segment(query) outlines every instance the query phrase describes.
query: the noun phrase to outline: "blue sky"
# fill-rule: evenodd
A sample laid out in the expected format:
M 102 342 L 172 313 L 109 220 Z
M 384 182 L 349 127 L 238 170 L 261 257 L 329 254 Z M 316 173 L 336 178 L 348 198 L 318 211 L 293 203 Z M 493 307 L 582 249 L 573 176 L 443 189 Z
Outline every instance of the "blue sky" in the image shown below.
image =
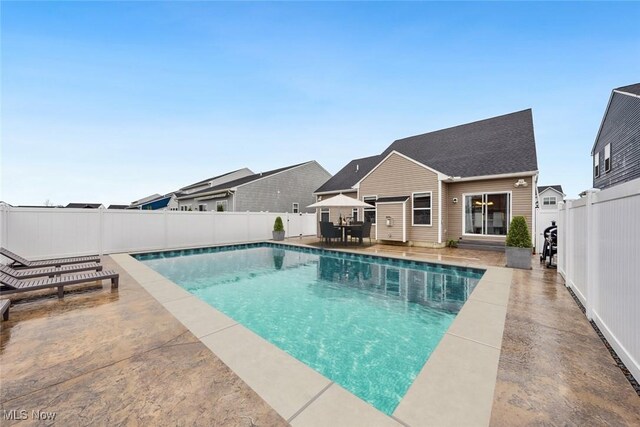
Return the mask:
M 612 88 L 640 81 L 640 3 L 373 3 L 49 2 L 1 2 L 1 97 L 2 179 L 0 199 L 15 204 L 86 202 L 127 203 L 152 193 L 165 193 L 199 180 L 245 166 L 257 172 L 314 159 L 334 174 L 352 158 L 378 154 L 396 139 L 528 108 L 533 109 L 541 184 L 561 184 L 572 198 L 591 185 L 590 151 Z

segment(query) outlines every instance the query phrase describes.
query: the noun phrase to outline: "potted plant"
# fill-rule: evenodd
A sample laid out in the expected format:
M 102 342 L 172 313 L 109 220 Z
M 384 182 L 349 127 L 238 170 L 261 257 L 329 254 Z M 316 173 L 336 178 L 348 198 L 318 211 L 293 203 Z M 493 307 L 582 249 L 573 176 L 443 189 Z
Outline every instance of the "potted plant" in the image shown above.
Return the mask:
M 278 216 L 275 220 L 273 230 L 273 240 L 277 241 L 281 241 L 284 240 L 285 233 L 283 224 L 282 220 L 280 216 Z
M 531 269 L 532 247 L 531 237 L 524 216 L 516 216 L 512 219 L 506 240 L 506 249 L 507 267 L 525 269 Z

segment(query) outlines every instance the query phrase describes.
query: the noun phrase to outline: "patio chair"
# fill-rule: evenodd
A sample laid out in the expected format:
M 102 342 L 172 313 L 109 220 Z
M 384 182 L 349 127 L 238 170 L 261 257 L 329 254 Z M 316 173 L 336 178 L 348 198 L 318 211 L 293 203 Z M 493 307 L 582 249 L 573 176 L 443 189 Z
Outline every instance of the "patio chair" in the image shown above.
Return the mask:
M 50 267 L 33 269 L 15 269 L 8 265 L 0 264 L 0 272 L 13 277 L 21 279 L 40 277 L 52 277 L 63 274 L 75 273 L 85 271 L 102 271 L 103 267 L 102 264 L 94 263 L 65 265 L 58 268 L 54 267 Z
M 119 280 L 119 275 L 116 271 L 106 270 L 105 271 L 93 272 L 63 276 L 57 276 L 53 278 L 35 279 L 27 280 L 15 278 L 0 272 L 0 296 L 37 290 L 58 287 L 58 297 L 63 299 L 64 293 L 64 286 L 72 285 L 103 280 L 107 279 L 111 280 L 111 289 L 118 288 Z
M 321 237 L 326 240 L 329 244 L 332 239 L 340 239 L 342 238 L 341 234 L 341 230 L 339 228 L 335 227 L 333 223 L 326 221 L 321 221 L 320 224 Z
M 364 238 L 368 238 L 371 245 L 371 239 L 370 235 L 371 229 L 371 222 L 365 221 L 360 227 L 352 228 L 350 235 L 353 239 L 355 237 L 359 239 L 359 243 L 362 244 Z
M 63 265 L 86 263 L 92 262 L 99 263 L 100 259 L 98 255 L 78 257 L 60 258 L 52 259 L 34 260 L 32 261 L 20 256 L 5 248 L 0 248 L 0 255 L 1 255 L 12 260 L 11 267 L 20 269 L 27 268 L 55 267 L 59 267 Z

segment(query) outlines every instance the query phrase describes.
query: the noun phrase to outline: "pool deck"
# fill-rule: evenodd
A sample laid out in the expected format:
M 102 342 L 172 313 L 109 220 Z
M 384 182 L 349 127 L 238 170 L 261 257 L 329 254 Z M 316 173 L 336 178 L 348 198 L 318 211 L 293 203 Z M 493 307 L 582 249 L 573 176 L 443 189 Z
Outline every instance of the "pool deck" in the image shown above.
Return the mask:
M 56 421 L 62 425 L 95 424 L 273 425 L 326 425 L 326 414 L 332 414 L 335 425 L 375 425 L 404 423 L 411 425 L 452 425 L 452 420 L 425 418 L 412 398 L 428 411 L 429 388 L 413 392 L 414 386 L 420 388 L 420 375 L 392 418 L 385 416 L 317 373 L 305 393 L 292 392 L 297 375 L 307 376 L 309 368 L 289 356 L 275 362 L 266 356 L 262 346 L 249 345 L 242 326 L 205 305 L 194 311 L 195 297 L 165 285 L 164 278 L 154 278 L 132 258 L 124 255 L 103 258 L 105 266 L 121 271 L 120 289 L 111 292 L 109 284 L 71 287 L 62 301 L 55 298 L 55 291 L 12 297 L 11 320 L 1 323 L 0 362 L 0 410 L 28 410 L 29 420 L 21 425 L 39 424 L 32 419 L 32 410 L 56 412 Z M 446 415 L 471 409 L 457 406 L 460 394 L 491 392 L 488 401 L 480 404 L 483 417 L 471 420 L 467 425 L 570 424 L 640 425 L 640 400 L 554 271 L 543 269 L 534 262 L 533 271 L 512 271 L 510 290 L 486 288 L 486 295 L 462 309 L 472 312 L 484 297 L 503 298 L 507 323 L 496 342 L 495 329 L 462 324 L 463 332 L 451 328 L 425 367 L 434 361 L 443 365 L 432 372 L 463 374 L 461 379 L 445 381 L 446 389 L 438 389 L 451 405 L 435 409 Z M 352 250 L 473 266 L 504 266 L 504 254 L 456 249 L 428 249 L 375 245 L 348 249 Z M 477 359 L 497 364 L 494 373 L 486 372 L 436 354 L 442 349 L 450 354 L 470 353 Z M 200 312 L 207 312 L 217 320 L 211 324 L 190 323 Z M 270 383 L 247 383 L 240 378 L 257 374 L 271 378 Z M 292 239 L 292 243 L 314 244 L 316 239 Z M 352 409 L 351 414 L 340 415 L 339 408 L 345 406 Z M 2 411 L 2 425 L 13 424 Z

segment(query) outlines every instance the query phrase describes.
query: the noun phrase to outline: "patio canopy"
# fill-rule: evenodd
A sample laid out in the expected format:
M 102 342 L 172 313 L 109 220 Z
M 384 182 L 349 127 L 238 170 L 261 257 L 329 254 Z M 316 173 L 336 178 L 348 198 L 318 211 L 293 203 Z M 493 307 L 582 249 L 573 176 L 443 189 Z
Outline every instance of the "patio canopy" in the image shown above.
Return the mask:
M 342 194 L 340 194 L 324 200 L 323 200 L 307 206 L 309 208 L 324 208 L 335 207 L 339 208 L 343 207 L 347 208 L 348 207 L 356 208 L 361 207 L 365 208 L 372 207 L 372 205 Z

